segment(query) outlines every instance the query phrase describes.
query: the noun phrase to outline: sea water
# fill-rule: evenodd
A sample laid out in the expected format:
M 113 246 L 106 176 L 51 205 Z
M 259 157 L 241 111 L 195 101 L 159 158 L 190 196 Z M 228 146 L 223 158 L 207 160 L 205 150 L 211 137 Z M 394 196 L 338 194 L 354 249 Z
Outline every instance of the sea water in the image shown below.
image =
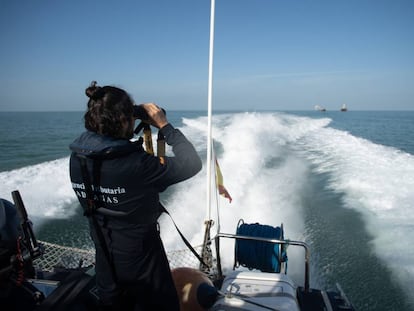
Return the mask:
M 219 198 L 219 224 L 222 232 L 234 233 L 239 219 L 249 223 L 259 223 L 277 226 L 283 223 L 286 239 L 307 241 L 311 248 L 311 286 L 329 288 L 338 282 L 358 310 L 414 310 L 414 249 L 412 245 L 414 236 L 414 112 L 328 112 L 309 111 L 305 112 L 215 112 L 213 119 L 214 150 L 224 176 L 224 183 L 233 198 L 232 204 L 223 198 Z M 11 191 L 19 189 L 39 239 L 70 246 L 92 248 L 86 221 L 70 184 L 68 169 L 70 151 L 68 145 L 83 129 L 82 112 L 15 113 L 0 112 L 0 197 L 11 200 Z M 190 139 L 203 159 L 203 170 L 190 180 L 171 186 L 160 198 L 191 243 L 198 245 L 202 242 L 206 212 L 206 146 L 207 120 L 205 112 L 168 111 L 169 120 Z M 163 216 L 160 219 L 161 233 L 167 250 L 183 249 L 183 245 L 170 220 Z M 299 284 L 303 283 L 303 253 L 292 246 L 288 248 L 289 263 L 288 271 Z M 233 261 L 232 245 L 222 247 L 224 269 L 231 269 Z M 213 216 L 216 220 L 215 230 L 217 230 L 217 208 L 213 200 Z

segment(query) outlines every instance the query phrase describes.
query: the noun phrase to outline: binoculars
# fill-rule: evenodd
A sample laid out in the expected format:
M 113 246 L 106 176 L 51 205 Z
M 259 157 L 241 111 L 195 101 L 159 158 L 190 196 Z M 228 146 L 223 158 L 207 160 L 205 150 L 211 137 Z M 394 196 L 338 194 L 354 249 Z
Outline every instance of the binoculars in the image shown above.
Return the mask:
M 149 120 L 149 117 L 146 111 L 143 107 L 142 105 L 134 105 L 133 108 L 134 108 L 133 113 L 134 118 L 136 119 L 145 120 Z M 161 109 L 166 115 L 166 111 L 162 108 Z

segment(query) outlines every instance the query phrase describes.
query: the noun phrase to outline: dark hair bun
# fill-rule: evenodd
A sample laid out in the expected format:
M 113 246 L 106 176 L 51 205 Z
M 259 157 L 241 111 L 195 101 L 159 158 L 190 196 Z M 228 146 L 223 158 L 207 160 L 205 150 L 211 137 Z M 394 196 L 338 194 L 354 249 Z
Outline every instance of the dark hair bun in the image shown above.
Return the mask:
M 85 93 L 90 99 L 95 100 L 102 99 L 105 94 L 104 90 L 99 86 L 97 86 L 97 82 L 96 81 L 92 81 L 90 85 L 85 91 Z

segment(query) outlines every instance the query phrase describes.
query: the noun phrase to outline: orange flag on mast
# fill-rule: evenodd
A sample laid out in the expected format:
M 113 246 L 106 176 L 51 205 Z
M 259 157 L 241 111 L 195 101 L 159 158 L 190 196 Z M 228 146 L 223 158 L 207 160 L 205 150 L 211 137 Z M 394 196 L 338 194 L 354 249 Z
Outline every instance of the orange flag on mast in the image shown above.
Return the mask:
M 218 163 L 217 158 L 215 158 L 216 170 L 216 179 L 217 185 L 219 192 L 219 194 L 223 196 L 229 200 L 229 204 L 230 203 L 232 202 L 232 198 L 225 187 L 224 186 L 223 181 L 223 177 L 221 172 L 220 167 Z

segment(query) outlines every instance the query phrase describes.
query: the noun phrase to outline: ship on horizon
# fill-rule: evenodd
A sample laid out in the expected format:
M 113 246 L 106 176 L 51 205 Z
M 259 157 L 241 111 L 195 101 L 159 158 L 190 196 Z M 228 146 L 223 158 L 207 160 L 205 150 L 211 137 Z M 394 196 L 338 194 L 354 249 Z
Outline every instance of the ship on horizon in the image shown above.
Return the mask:
M 319 105 L 315 105 L 314 109 L 318 111 L 320 111 L 325 112 L 326 111 L 326 107 L 325 109 L 324 107 Z

